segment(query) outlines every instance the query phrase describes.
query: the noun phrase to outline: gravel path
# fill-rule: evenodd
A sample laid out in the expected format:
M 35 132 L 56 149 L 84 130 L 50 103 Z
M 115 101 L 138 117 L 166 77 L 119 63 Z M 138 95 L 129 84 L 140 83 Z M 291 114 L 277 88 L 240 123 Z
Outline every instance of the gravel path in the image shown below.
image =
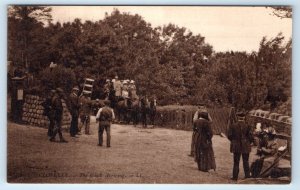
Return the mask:
M 55 143 L 49 142 L 46 134 L 47 130 L 43 128 L 8 123 L 8 182 L 17 183 L 124 183 L 156 183 L 179 184 L 184 183 L 199 184 L 234 183 L 230 180 L 232 168 L 232 156 L 229 152 L 229 143 L 227 139 L 219 136 L 213 136 L 213 144 L 217 166 L 217 170 L 206 173 L 198 171 L 196 164 L 188 155 L 190 151 L 191 132 L 161 128 L 150 128 L 144 129 L 140 126 L 134 127 L 130 125 L 112 125 L 112 135 L 111 148 L 97 146 L 97 124 L 92 121 L 91 128 L 92 135 L 80 135 L 79 138 L 71 138 L 67 132 L 64 132 L 64 136 L 70 143 Z M 239 176 L 243 178 L 243 171 Z

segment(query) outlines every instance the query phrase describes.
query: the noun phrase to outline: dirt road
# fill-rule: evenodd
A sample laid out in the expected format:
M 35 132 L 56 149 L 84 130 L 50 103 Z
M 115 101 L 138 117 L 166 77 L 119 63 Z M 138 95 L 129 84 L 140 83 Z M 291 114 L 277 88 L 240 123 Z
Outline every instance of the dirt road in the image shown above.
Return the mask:
M 219 136 L 213 136 L 213 144 L 217 166 L 217 170 L 206 173 L 198 171 L 196 164 L 192 158 L 188 156 L 190 150 L 191 132 L 159 128 L 152 128 L 144 129 L 140 126 L 134 127 L 130 125 L 120 125 L 114 124 L 112 127 L 112 137 L 111 148 L 97 146 L 97 127 L 96 123 L 91 123 L 92 135 L 80 135 L 79 138 L 71 138 L 66 131 L 63 135 L 70 142 L 66 143 L 54 143 L 49 141 L 46 135 L 47 130 L 43 128 L 8 123 L 8 182 L 37 183 L 172 183 L 195 183 L 199 184 L 216 183 L 234 183 L 230 180 L 232 168 L 232 156 L 229 152 L 229 143 L 227 139 Z M 243 178 L 243 172 L 241 172 L 239 177 Z

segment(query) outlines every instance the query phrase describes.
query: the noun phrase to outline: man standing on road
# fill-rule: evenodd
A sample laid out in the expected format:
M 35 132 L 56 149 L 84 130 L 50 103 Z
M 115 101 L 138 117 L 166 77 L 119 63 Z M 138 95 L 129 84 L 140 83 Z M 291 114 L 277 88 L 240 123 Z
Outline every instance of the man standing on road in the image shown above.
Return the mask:
M 238 114 L 237 112 L 237 117 L 238 121 L 230 126 L 229 127 L 228 134 L 228 138 L 231 142 L 230 147 L 230 152 L 234 154 L 233 155 L 234 162 L 232 180 L 238 180 L 240 156 L 241 157 L 242 156 L 243 161 L 243 165 L 245 176 L 245 178 L 249 178 L 250 176 L 249 161 L 249 154 L 251 151 L 251 142 L 253 142 L 253 136 L 251 127 L 245 123 L 245 114 L 241 112 L 239 112 Z
M 79 132 L 78 125 L 79 109 L 80 107 L 78 94 L 79 90 L 77 87 L 75 87 L 72 89 L 72 93 L 71 93 L 69 98 L 70 102 L 70 112 L 72 117 L 70 129 L 70 133 L 71 137 L 75 137 L 75 135 Z
M 86 97 L 86 95 L 82 95 L 80 99 L 80 103 L 81 107 L 80 112 L 80 125 L 79 130 L 80 132 L 83 126 L 85 130 L 85 134 L 89 135 L 90 133 L 90 116 L 92 108 L 92 100 L 91 102 L 90 97 Z
M 111 140 L 110 131 L 111 123 L 115 118 L 115 116 L 112 108 L 109 107 L 110 103 L 110 101 L 106 100 L 104 102 L 105 106 L 102 108 L 100 108 L 96 116 L 96 120 L 97 122 L 99 121 L 98 139 L 98 146 L 102 146 L 103 144 L 103 133 L 105 129 L 107 137 L 107 141 L 106 143 L 107 147 L 110 147 L 110 138 Z
M 52 104 L 54 112 L 55 124 L 53 131 L 53 133 L 50 139 L 51 142 L 54 142 L 57 133 L 59 134 L 60 142 L 65 143 L 67 142 L 63 137 L 62 135 L 61 128 L 63 112 L 63 107 L 62 103 L 63 91 L 61 88 L 57 88 L 56 90 L 56 94 L 54 96 L 52 100 Z
M 212 119 L 210 115 L 207 110 L 206 106 L 203 104 L 199 104 L 198 106 L 198 110 L 195 113 L 193 117 L 193 127 L 196 120 L 197 121 L 199 118 L 200 113 L 207 113 L 208 117 L 208 120 L 211 124 L 212 120 Z M 195 143 L 196 139 L 195 138 L 196 134 L 196 130 L 193 130 L 192 138 L 191 147 L 191 152 L 189 156 L 193 157 L 195 152 Z

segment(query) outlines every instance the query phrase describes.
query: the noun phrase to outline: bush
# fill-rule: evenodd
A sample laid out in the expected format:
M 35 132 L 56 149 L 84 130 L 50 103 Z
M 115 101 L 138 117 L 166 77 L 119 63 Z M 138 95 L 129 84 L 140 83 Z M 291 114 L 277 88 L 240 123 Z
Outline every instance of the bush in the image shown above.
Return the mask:
M 39 73 L 40 84 L 39 84 L 41 88 L 45 92 L 46 92 L 51 89 L 54 89 L 59 87 L 63 89 L 65 93 L 70 93 L 73 87 L 76 83 L 76 78 L 74 72 L 70 69 L 59 65 L 59 66 L 56 67 L 51 69 L 49 68 L 44 69 L 44 70 Z

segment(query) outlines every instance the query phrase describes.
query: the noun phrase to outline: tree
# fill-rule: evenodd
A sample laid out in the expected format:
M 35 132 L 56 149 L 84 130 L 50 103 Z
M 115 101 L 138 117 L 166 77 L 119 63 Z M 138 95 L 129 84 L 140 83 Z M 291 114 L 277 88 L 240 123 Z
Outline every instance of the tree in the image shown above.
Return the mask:
M 283 18 L 292 18 L 292 7 L 288 6 L 274 6 L 270 7 L 267 8 L 270 8 L 272 9 L 273 16 L 274 15 L 282 19 Z
M 260 64 L 261 74 L 260 80 L 265 82 L 267 90 L 267 94 L 264 98 L 265 102 L 271 102 L 271 109 L 274 109 L 279 101 L 286 101 L 288 96 L 291 96 L 291 47 L 292 42 L 291 39 L 286 43 L 284 42 L 284 38 L 280 32 L 275 38 L 268 40 L 264 37 L 261 42 L 257 60 Z
M 42 92 L 49 92 L 50 89 L 62 88 L 66 94 L 70 93 L 72 89 L 76 84 L 76 79 L 75 74 L 73 70 L 69 68 L 65 68 L 64 66 L 60 65 L 52 69 L 48 68 L 47 68 L 39 72 L 39 76 L 40 82 L 39 87 Z
M 183 81 L 181 83 L 177 93 L 180 96 L 176 99 L 189 99 L 197 94 L 198 90 L 196 89 L 196 85 L 199 79 L 203 75 L 207 72 L 211 64 L 204 59 L 210 57 L 212 53 L 212 46 L 204 42 L 205 38 L 200 35 L 193 35 L 193 33 L 189 31 L 185 28 L 181 28 L 172 24 L 168 24 L 161 29 L 162 42 L 163 48 L 160 63 L 166 67 L 166 69 L 174 69 L 178 71 L 178 77 L 182 78 Z
M 32 72 L 36 69 L 36 66 L 40 65 L 41 60 L 38 56 L 41 52 L 35 50 L 40 49 L 35 46 L 45 43 L 45 39 L 43 36 L 43 27 L 46 22 L 50 22 L 52 18 L 50 13 L 52 8 L 45 6 L 9 6 L 8 9 L 8 47 L 8 58 L 14 62 L 17 62 L 28 70 Z
M 262 38 L 259 51 L 251 54 L 243 52 L 214 52 L 213 47 L 205 42 L 205 38 L 199 34 L 195 35 L 186 28 L 171 24 L 154 28 L 140 16 L 127 13 L 121 13 L 116 9 L 110 14 L 106 14 L 105 18 L 96 22 L 88 21 L 82 23 L 80 19 L 65 23 L 50 23 L 43 25 L 52 18 L 47 15 L 51 9 L 40 7 L 34 9 L 29 6 L 14 6 L 9 9 L 8 28 L 9 32 L 8 43 L 9 60 L 25 64 L 31 73 L 38 73 L 44 87 L 50 88 L 60 86 L 68 92 L 73 85 L 82 86 L 85 77 L 90 77 L 96 79 L 95 93 L 93 93 L 93 98 L 99 98 L 101 93 L 101 86 L 106 79 L 118 75 L 120 79 L 132 79 L 136 81 L 138 94 L 156 95 L 160 104 L 170 104 L 177 103 L 194 104 L 204 102 L 211 104 L 228 105 L 247 110 L 261 106 L 265 103 L 271 102 L 274 107 L 291 96 L 291 62 L 292 42 L 291 38 L 286 44 L 282 33 L 271 39 Z M 50 69 L 40 72 L 41 68 L 45 68 L 52 61 L 58 64 L 61 71 L 57 71 L 50 73 Z M 66 79 L 71 76 L 70 82 Z
M 249 55 L 244 52 L 228 52 L 224 53 L 217 53 L 213 59 L 214 63 L 211 69 L 211 74 L 210 81 L 206 81 L 210 84 L 207 89 L 207 97 L 212 101 L 216 102 L 220 104 L 230 104 L 240 109 L 245 108 L 249 108 L 253 107 L 253 95 L 252 91 L 253 71 L 253 63 L 249 59 Z

